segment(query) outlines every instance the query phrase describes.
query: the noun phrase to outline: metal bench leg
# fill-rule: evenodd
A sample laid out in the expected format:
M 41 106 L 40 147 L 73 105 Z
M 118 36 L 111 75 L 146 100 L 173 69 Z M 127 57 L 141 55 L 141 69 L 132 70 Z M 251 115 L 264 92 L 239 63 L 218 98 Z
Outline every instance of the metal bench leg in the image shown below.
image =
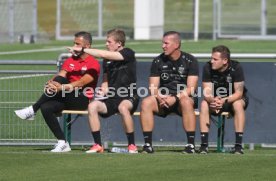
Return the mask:
M 219 115 L 218 118 L 217 126 L 218 128 L 217 143 L 217 152 L 222 152 L 226 151 L 224 149 L 224 134 L 225 120 L 225 116 L 223 115 Z
M 72 126 L 71 118 L 71 114 L 64 114 L 63 117 L 63 121 L 64 133 L 65 139 L 69 144 L 70 146 L 71 144 L 71 124 Z

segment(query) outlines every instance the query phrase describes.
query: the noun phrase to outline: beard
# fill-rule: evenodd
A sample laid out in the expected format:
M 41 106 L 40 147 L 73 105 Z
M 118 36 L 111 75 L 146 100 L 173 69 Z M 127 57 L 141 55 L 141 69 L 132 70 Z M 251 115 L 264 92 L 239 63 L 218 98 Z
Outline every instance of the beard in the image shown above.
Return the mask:
M 78 52 L 74 51 L 74 53 L 72 55 L 73 59 L 77 59 L 81 57 L 84 53 L 85 52 Z

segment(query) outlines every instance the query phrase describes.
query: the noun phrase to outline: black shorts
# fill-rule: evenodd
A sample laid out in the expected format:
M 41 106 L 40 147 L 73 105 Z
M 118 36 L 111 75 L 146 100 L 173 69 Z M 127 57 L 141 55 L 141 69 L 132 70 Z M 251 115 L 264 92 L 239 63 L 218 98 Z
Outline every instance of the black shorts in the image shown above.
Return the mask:
M 182 112 L 179 111 L 179 104 L 178 100 L 175 104 L 168 108 L 164 107 L 164 108 L 159 107 L 159 113 L 156 114 L 156 115 L 161 117 L 165 117 L 171 113 L 174 113 L 180 116 L 182 116 Z M 198 107 L 198 97 L 191 97 L 194 101 L 194 109 L 197 109 Z M 159 102 L 156 98 L 156 100 L 159 106 Z
M 234 111 L 233 108 L 232 103 L 224 103 L 222 109 L 219 109 L 221 110 L 217 113 L 212 112 L 212 115 L 218 115 L 222 113 L 223 112 L 228 112 L 232 115 L 234 115 Z M 246 110 L 248 106 L 249 102 L 249 99 L 245 94 L 242 98 L 242 99 L 245 103 L 244 111 L 245 110 Z
M 105 118 L 115 114 L 119 112 L 118 107 L 120 103 L 124 100 L 128 100 L 132 103 L 133 107 L 132 106 L 131 114 L 133 114 L 136 110 L 138 106 L 139 102 L 139 98 L 138 95 L 134 95 L 133 97 L 121 98 L 117 98 L 115 97 L 109 98 L 103 101 L 104 105 L 105 104 L 107 108 L 107 113 L 103 113 L 103 115 L 101 112 L 100 116 Z

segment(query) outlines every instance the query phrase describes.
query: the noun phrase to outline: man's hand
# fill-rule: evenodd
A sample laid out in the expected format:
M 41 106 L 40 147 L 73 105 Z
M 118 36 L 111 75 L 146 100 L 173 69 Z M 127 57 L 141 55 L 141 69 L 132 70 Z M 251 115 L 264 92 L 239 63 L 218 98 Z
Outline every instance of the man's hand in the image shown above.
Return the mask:
M 168 108 L 175 104 L 176 100 L 176 98 L 174 96 L 170 95 L 158 95 L 157 98 L 159 102 L 160 107 L 164 107 Z
M 98 88 L 100 89 L 97 89 L 96 93 L 96 97 L 102 97 L 106 96 L 107 92 L 102 88 Z
M 50 82 L 49 80 L 45 86 L 45 89 L 48 90 L 50 91 L 48 92 L 58 92 L 62 90 L 62 85 L 59 83 L 55 81 L 50 80 Z
M 102 88 L 100 88 L 96 90 L 95 95 L 95 100 L 103 100 L 109 98 L 106 96 L 107 92 Z
M 82 52 L 82 47 L 76 46 L 72 46 L 74 47 L 66 47 L 66 48 L 73 56 L 77 56 L 81 54 Z
M 165 99 L 167 95 L 158 94 L 156 97 L 159 103 L 160 108 L 161 107 L 164 107 L 169 108 L 169 106 L 166 102 Z
M 45 85 L 44 90 L 47 94 L 52 95 L 50 94 L 54 94 L 58 92 L 58 90 L 57 86 L 53 83 L 55 81 L 49 80 Z
M 219 97 L 215 97 L 213 102 L 210 103 L 210 108 L 215 111 L 218 112 L 219 112 L 219 110 L 223 107 L 223 103 L 224 104 L 226 99 L 224 98 Z

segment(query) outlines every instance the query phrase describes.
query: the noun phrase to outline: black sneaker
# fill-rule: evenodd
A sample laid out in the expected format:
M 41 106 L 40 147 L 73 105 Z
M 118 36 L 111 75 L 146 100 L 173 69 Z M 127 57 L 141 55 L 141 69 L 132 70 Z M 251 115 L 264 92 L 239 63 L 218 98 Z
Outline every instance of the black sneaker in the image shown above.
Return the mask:
M 182 153 L 187 154 L 194 154 L 195 152 L 195 146 L 192 144 L 188 144 L 184 147 L 186 148 L 182 151 Z
M 143 147 L 142 153 L 154 153 L 153 147 L 148 143 L 146 143 Z
M 244 154 L 243 150 L 242 145 L 238 144 L 235 144 L 235 145 L 230 152 L 230 153 L 235 154 Z
M 199 154 L 208 154 L 208 146 L 204 144 L 201 144 L 201 145 L 198 151 Z

